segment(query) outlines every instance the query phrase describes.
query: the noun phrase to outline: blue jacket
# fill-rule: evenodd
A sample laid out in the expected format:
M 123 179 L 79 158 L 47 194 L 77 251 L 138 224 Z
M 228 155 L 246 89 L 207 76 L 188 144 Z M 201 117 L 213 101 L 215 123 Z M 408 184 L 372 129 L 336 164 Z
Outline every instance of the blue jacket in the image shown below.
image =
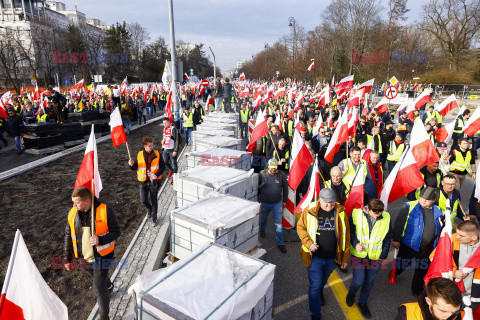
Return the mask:
M 407 219 L 406 226 L 404 230 L 404 234 L 402 237 L 401 242 L 419 253 L 424 228 L 424 224 L 423 215 L 420 204 L 417 201 L 417 204 L 409 214 Z M 443 212 L 435 205 L 433 205 L 434 216 L 435 224 L 435 233 L 439 232 L 442 226 L 439 220 L 443 215 Z M 438 241 L 438 237 L 435 241 L 432 249 L 436 247 Z M 410 201 L 406 203 L 406 205 L 410 211 Z

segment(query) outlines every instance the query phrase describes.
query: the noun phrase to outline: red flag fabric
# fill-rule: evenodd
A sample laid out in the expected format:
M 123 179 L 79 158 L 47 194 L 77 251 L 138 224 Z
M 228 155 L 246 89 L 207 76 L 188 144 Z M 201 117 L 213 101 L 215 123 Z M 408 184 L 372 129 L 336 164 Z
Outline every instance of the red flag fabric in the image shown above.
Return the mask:
M 451 139 L 452 138 L 456 120 L 452 122 L 439 128 L 440 129 L 435 130 L 433 134 L 434 134 L 438 142 L 444 142 L 448 144 Z
M 305 195 L 300 202 L 299 202 L 294 211 L 296 213 L 300 213 L 311 203 L 315 201 L 316 201 L 319 196 L 320 190 L 320 184 L 319 177 L 320 177 L 317 163 L 316 162 L 313 168 L 311 177 L 309 187 Z
M 244 81 L 245 79 L 245 74 L 243 71 L 240 75 L 239 79 L 237 80 L 241 81 Z
M 98 156 L 95 136 L 94 131 L 94 125 L 92 124 L 91 134 L 85 151 L 85 155 L 78 173 L 74 188 L 75 189 L 82 187 L 86 187 L 94 193 L 96 197 L 99 197 L 99 194 L 103 187 L 100 176 L 98 166 Z M 94 180 L 94 190 L 92 190 L 92 180 Z
M 417 119 L 414 124 L 411 134 L 410 143 L 412 152 L 415 159 L 417 163 L 418 168 L 434 163 L 439 161 L 439 157 L 434 145 L 429 136 L 421 120 Z
M 30 255 L 21 233 L 17 229 L 14 241 L 5 279 L 0 297 L 0 320 L 22 320 L 26 319 L 33 320 L 41 319 L 64 320 L 68 320 L 68 310 L 66 306 L 51 289 L 45 281 L 34 263 Z
M 276 91 L 275 92 L 273 98 L 273 100 L 275 100 L 282 96 L 285 96 L 286 95 L 286 91 L 285 87 L 282 87 L 280 88 Z
M 468 136 L 471 136 L 480 130 L 480 108 L 477 107 L 477 108 L 469 119 L 465 125 L 464 133 Z
M 33 100 L 35 101 L 40 99 L 40 94 L 37 83 L 36 85 L 35 92 L 34 91 Z
M 293 190 L 297 190 L 298 186 L 308 170 L 308 169 L 312 163 L 313 158 L 298 130 L 299 129 L 295 129 L 292 145 L 291 159 L 290 164 L 290 169 L 288 181 L 288 186 Z
M 81 88 L 83 88 L 84 84 L 84 79 L 81 80 L 74 85 L 71 90 L 77 90 Z
M 311 63 L 307 69 L 307 71 L 310 71 L 315 68 L 315 60 L 313 59 L 311 59 Z
M 341 144 L 348 140 L 348 117 L 347 112 L 344 112 L 338 121 L 338 125 L 333 134 L 328 146 L 324 157 L 326 161 L 332 163 L 335 154 L 339 151 Z
M 413 102 L 414 107 L 418 110 L 418 109 L 426 103 L 430 101 L 431 101 L 430 90 L 431 89 L 425 89 Z
M 370 93 L 372 90 L 374 82 L 375 79 L 371 79 L 367 81 L 359 85 L 360 86 L 356 89 L 359 90 L 363 89 L 364 91 L 364 93 Z
M 121 144 L 127 142 L 127 138 L 125 132 L 121 116 L 119 108 L 118 107 L 111 113 L 110 117 L 110 121 L 109 123 L 111 130 L 111 137 L 113 145 L 115 148 Z
M 164 115 L 169 118 L 172 123 L 173 119 L 173 104 L 172 95 L 172 91 L 170 91 L 168 95 L 167 103 L 165 108 L 165 112 Z
M 339 99 L 353 86 L 354 76 L 355 75 L 351 75 L 349 76 L 344 78 L 335 86 L 335 90 Z
M 451 96 L 450 96 L 437 106 L 435 110 L 437 110 L 444 118 L 448 112 L 459 106 L 455 96 L 453 93 Z
M 266 135 L 270 132 L 263 112 L 259 111 L 257 115 L 257 117 L 250 141 L 250 142 L 247 148 L 248 152 L 252 152 L 255 145 L 256 141 L 260 139 Z
M 364 164 L 362 163 L 357 171 L 361 174 L 357 174 L 354 180 L 345 203 L 345 212 L 349 218 L 350 217 L 354 209 L 363 209 L 364 205 L 364 186 L 365 178 L 363 174 L 364 170 Z
M 389 110 L 388 105 L 388 99 L 385 97 L 384 96 L 374 108 L 375 109 L 377 109 L 378 114 L 380 114 Z

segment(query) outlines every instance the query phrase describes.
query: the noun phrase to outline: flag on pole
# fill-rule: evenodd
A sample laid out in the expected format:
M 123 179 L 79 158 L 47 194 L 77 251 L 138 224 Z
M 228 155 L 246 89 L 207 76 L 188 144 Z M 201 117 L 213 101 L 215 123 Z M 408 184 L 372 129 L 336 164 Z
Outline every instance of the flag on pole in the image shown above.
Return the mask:
M 358 86 L 357 91 L 363 89 L 364 94 L 366 93 L 370 93 L 372 90 L 374 82 L 375 79 L 373 78 L 363 83 Z
M 0 320 L 21 320 L 25 319 L 32 320 L 68 320 L 68 310 L 66 306 L 51 289 L 42 277 L 31 257 L 20 231 L 17 230 L 15 236 L 11 254 L 0 298 Z
M 239 81 L 244 81 L 245 79 L 245 74 L 246 73 L 242 72 L 239 77 L 238 80 Z
M 365 170 L 363 161 L 358 169 L 357 173 L 353 182 L 346 201 L 344 207 L 345 205 L 345 212 L 349 218 L 354 209 L 363 209 L 364 205 L 364 188 L 365 178 L 363 174 L 364 170 Z
M 351 75 L 349 76 L 344 78 L 335 86 L 335 90 L 337 94 L 338 98 L 338 99 L 342 99 L 347 91 L 353 86 L 354 76 L 355 75 Z
M 119 108 L 117 107 L 111 112 L 109 126 L 110 124 L 111 132 L 111 137 L 113 144 L 115 148 L 119 146 L 120 144 L 125 143 L 127 142 L 127 138 L 125 132 L 121 116 Z
M 334 155 L 339 151 L 341 144 L 348 140 L 348 115 L 345 111 L 341 116 L 338 122 L 337 128 L 335 130 L 326 150 L 324 158 L 327 161 L 331 163 L 333 162 Z
M 444 142 L 448 144 L 452 137 L 455 126 L 456 121 L 454 121 L 450 123 L 441 127 L 433 132 L 438 142 Z
M 422 121 L 418 118 L 414 123 L 410 137 L 411 150 L 419 168 L 439 161 L 439 157 L 434 145 L 427 132 Z
M 127 92 L 127 76 L 123 81 L 120 87 L 120 91 L 121 95 L 122 95 L 126 96 Z
M 413 102 L 413 104 L 416 110 L 420 109 L 424 104 L 430 101 L 431 101 L 430 90 L 431 89 L 425 89 Z
M 458 107 L 459 106 L 455 96 L 455 94 L 453 94 L 446 99 L 440 104 L 436 106 L 435 110 L 439 112 L 444 118 L 448 112 Z
M 36 85 L 35 92 L 34 91 L 33 100 L 35 101 L 40 99 L 40 94 L 37 83 Z
M 266 135 L 270 132 L 267 123 L 265 116 L 263 112 L 259 111 L 257 115 L 257 117 L 250 141 L 250 142 L 247 148 L 248 152 L 252 152 L 255 145 L 256 141 L 260 139 Z
M 81 80 L 74 85 L 71 90 L 77 90 L 83 88 L 84 84 L 84 79 Z
M 94 193 L 96 197 L 99 197 L 99 193 L 103 188 L 102 183 L 99 172 L 98 165 L 98 155 L 95 135 L 94 132 L 94 126 L 92 123 L 91 133 L 87 145 L 85 152 L 84 158 L 79 171 L 77 177 L 74 188 L 75 189 L 82 187 L 86 187 Z M 91 190 L 91 181 L 94 180 L 94 190 Z
M 378 114 L 380 114 L 389 110 L 388 105 L 388 99 L 385 97 L 381 99 L 374 108 L 375 109 L 377 109 Z
M 296 213 L 302 213 L 305 208 L 311 203 L 316 201 L 319 196 L 320 190 L 320 175 L 318 167 L 317 162 L 315 162 L 312 172 L 312 175 L 311 175 L 309 187 L 305 195 L 301 200 L 296 207 L 294 211 Z
M 310 71 L 315 68 L 315 59 L 311 59 L 311 62 L 308 68 L 307 67 L 307 71 Z
M 464 132 L 467 136 L 471 136 L 480 130 L 480 108 L 477 107 L 477 108 L 469 119 L 465 125 Z
M 288 184 L 291 189 L 296 190 L 298 186 L 308 170 L 308 169 L 312 163 L 313 158 L 297 128 L 295 128 L 293 138 L 291 155 L 290 164 L 290 169 L 289 173 Z

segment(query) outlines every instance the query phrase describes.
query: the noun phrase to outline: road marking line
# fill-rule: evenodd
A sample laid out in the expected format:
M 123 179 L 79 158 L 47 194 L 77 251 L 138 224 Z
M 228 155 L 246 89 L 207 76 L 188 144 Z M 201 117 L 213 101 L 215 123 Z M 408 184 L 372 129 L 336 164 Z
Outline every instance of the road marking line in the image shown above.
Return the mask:
M 301 296 L 287 302 L 279 306 L 274 309 L 274 315 L 276 315 L 306 300 L 308 300 L 308 294 L 306 294 Z M 335 285 L 343 281 L 339 278 L 338 279 L 331 281 L 330 281 L 326 284 L 324 288 L 327 288 Z M 352 275 L 349 275 L 343 279 L 344 280 L 348 280 L 352 278 Z
M 362 320 L 364 319 L 361 314 L 356 304 L 355 303 L 352 307 L 348 307 L 345 299 L 348 292 L 342 280 L 338 275 L 337 271 L 335 269 L 329 278 L 328 282 L 336 298 L 338 303 L 342 310 L 347 320 Z

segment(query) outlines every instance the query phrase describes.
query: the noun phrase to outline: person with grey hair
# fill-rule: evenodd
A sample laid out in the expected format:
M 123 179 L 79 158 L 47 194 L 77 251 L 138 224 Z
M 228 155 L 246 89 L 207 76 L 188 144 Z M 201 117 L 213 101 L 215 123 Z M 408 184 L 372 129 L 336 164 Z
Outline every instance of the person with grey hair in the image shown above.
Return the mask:
M 285 138 L 280 138 L 278 142 L 278 148 L 275 149 L 273 153 L 273 158 L 277 160 L 278 162 L 278 170 L 282 171 L 287 174 L 289 170 L 290 154 L 289 148 L 285 147 L 287 146 L 287 142 Z
M 322 186 L 322 188 L 330 188 L 335 191 L 336 197 L 336 202 L 342 205 L 344 205 L 346 201 L 347 195 L 350 189 L 350 185 L 346 179 L 342 179 L 342 174 L 341 169 L 337 166 L 333 166 L 330 171 L 330 175 L 331 179 L 326 181 Z

